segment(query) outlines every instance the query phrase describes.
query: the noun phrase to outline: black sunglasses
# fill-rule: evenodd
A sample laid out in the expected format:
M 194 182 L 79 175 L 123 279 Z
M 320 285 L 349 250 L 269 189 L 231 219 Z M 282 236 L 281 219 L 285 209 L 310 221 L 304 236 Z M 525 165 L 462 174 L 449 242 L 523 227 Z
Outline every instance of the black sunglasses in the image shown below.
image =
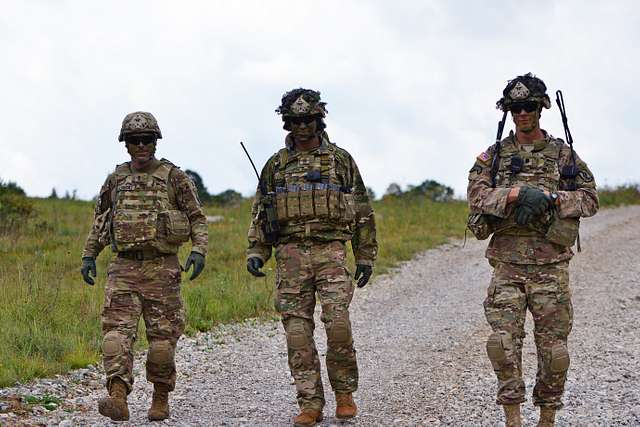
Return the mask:
M 534 101 L 528 101 L 526 102 L 520 102 L 512 103 L 509 107 L 509 111 L 516 114 L 521 112 L 523 109 L 527 113 L 533 112 L 539 109 L 539 104 Z
M 298 125 L 303 124 L 303 123 L 308 125 L 317 119 L 313 116 L 303 116 L 301 117 L 292 117 L 288 119 L 291 124 Z
M 141 144 L 145 146 L 156 142 L 157 138 L 153 135 L 130 135 L 132 136 L 127 136 L 125 139 L 126 144 L 139 145 Z

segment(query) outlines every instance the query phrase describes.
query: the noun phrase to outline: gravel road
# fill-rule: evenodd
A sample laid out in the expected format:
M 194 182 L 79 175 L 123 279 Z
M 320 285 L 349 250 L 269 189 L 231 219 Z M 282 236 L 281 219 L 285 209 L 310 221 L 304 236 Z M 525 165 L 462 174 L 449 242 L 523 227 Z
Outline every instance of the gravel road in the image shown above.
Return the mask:
M 351 310 L 361 378 L 356 398 L 360 411 L 358 418 L 343 425 L 378 426 L 490 426 L 503 425 L 501 408 L 494 404 L 496 381 L 483 347 L 489 332 L 481 305 L 490 279 L 490 269 L 482 254 L 487 243 L 470 240 L 463 249 L 459 242 L 430 250 L 405 263 L 393 274 L 379 277 L 372 285 L 357 291 Z M 571 263 L 571 283 L 574 297 L 575 323 L 569 342 L 572 358 L 563 410 L 558 414 L 558 426 L 640 426 L 640 336 L 637 329 L 640 312 L 640 206 L 601 211 L 596 217 L 582 221 L 582 251 Z M 240 324 L 226 325 L 196 337 L 180 339 L 178 354 L 178 385 L 172 396 L 172 418 L 152 425 L 276 426 L 287 425 L 296 413 L 295 394 L 286 360 L 285 339 L 279 322 L 249 321 Z M 144 380 L 143 353 L 136 358 L 136 387 L 130 399 L 131 423 L 109 423 L 97 413 L 95 401 L 103 392 L 101 368 L 79 370 L 67 375 L 0 391 L 0 396 L 51 393 L 65 400 L 60 409 L 49 412 L 36 405 L 28 416 L 0 415 L 0 424 L 57 425 L 145 425 L 152 387 Z M 527 425 L 534 425 L 538 415 L 530 402 L 536 359 L 529 317 L 524 355 L 524 368 L 529 401 L 522 406 Z M 323 426 L 336 425 L 334 400 L 325 374 L 327 401 Z M 326 346 L 322 324 L 318 321 L 316 337 L 322 355 Z

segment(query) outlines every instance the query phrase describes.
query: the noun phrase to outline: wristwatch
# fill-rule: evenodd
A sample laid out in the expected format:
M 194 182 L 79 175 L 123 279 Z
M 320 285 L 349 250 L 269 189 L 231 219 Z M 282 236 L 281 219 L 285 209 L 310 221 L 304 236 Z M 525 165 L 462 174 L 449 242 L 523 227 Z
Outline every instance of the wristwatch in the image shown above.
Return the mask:
M 554 206 L 557 206 L 558 204 L 559 197 L 558 193 L 554 192 L 550 194 L 550 197 L 552 201 Z

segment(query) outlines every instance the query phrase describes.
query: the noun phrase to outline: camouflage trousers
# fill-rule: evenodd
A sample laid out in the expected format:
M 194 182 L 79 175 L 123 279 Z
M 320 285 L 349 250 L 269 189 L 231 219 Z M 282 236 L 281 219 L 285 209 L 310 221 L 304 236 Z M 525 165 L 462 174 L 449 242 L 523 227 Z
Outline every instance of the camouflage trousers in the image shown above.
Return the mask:
M 184 329 L 184 314 L 180 292 L 181 270 L 177 255 L 159 256 L 152 260 L 139 261 L 116 257 L 109 266 L 102 317 L 103 342 L 102 347 L 104 368 L 107 376 L 107 388 L 113 378 L 119 377 L 127 384 L 128 392 L 132 389 L 134 378 L 132 374 L 133 364 L 133 347 L 137 337 L 137 332 L 140 315 L 144 318 L 149 349 L 147 354 L 146 369 L 147 381 L 168 384 L 171 391 L 175 387 L 176 372 L 174 359 L 176 344 Z
M 522 376 L 522 347 L 525 334 L 524 327 L 527 308 L 531 312 L 534 322 L 534 335 L 538 359 L 536 383 L 533 393 L 533 401 L 536 406 L 543 406 L 558 409 L 562 407 L 562 400 L 569 362 L 567 339 L 572 327 L 573 313 L 569 284 L 568 261 L 553 264 L 537 265 L 514 264 L 494 261 L 494 270 L 492 279 L 484 305 L 486 317 L 494 332 L 487 341 L 487 352 L 498 379 L 497 404 L 519 404 L 525 401 L 525 386 Z
M 322 242 L 307 242 L 283 243 L 276 248 L 277 280 L 276 309 L 281 314 L 287 342 L 289 366 L 296 385 L 298 403 L 301 409 L 322 409 L 325 404 L 319 359 L 314 339 L 314 314 L 317 292 L 322 308 L 321 320 L 325 325 L 327 340 L 326 364 L 331 386 L 335 392 L 343 393 L 356 391 L 358 383 L 358 371 L 348 309 L 353 296 L 354 286 L 345 265 L 346 254 L 345 243 L 340 241 Z

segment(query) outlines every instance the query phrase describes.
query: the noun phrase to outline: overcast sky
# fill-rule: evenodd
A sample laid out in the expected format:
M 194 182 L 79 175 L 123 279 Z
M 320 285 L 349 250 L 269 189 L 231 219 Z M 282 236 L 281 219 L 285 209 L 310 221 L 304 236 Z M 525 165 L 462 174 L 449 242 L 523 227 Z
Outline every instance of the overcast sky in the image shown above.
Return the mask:
M 327 130 L 333 141 L 353 154 L 367 184 L 381 195 L 392 181 L 403 186 L 433 179 L 454 187 L 458 196 L 466 192 L 467 173 L 477 155 L 494 141 L 499 116 L 495 103 L 508 79 L 530 71 L 544 79 L 552 96 L 556 89 L 563 89 L 576 150 L 592 169 L 599 185 L 640 182 L 638 141 L 639 67 L 640 3 L 633 1 L 381 1 L 110 1 L 0 0 L 0 90 L 0 179 L 16 181 L 32 196 L 47 196 L 55 186 L 59 195 L 77 188 L 79 198 L 92 198 L 115 165 L 129 159 L 123 144 L 116 141 L 123 115 L 136 110 L 150 111 L 157 117 L 164 136 L 158 145 L 158 155 L 200 173 L 212 194 L 232 187 L 246 195 L 254 192 L 256 180 L 238 142 L 244 140 L 259 167 L 284 144 L 285 132 L 275 110 L 284 91 L 301 86 L 319 90 L 328 107 Z M 564 137 L 556 103 L 543 113 L 542 126 L 554 135 Z

